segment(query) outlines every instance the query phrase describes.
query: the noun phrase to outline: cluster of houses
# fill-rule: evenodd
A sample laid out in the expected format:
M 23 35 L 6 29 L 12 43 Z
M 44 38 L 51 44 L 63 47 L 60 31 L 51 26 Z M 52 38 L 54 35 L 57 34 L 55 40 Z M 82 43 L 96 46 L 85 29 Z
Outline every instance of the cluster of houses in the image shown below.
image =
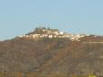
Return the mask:
M 26 35 L 20 36 L 18 37 L 25 38 L 33 39 L 46 38 L 51 38 L 49 39 L 56 38 L 67 38 L 73 41 L 75 40 L 80 41 L 79 39 L 88 35 L 83 34 L 68 34 L 66 33 L 53 30 L 42 29 L 42 32 L 44 33 L 37 33 Z

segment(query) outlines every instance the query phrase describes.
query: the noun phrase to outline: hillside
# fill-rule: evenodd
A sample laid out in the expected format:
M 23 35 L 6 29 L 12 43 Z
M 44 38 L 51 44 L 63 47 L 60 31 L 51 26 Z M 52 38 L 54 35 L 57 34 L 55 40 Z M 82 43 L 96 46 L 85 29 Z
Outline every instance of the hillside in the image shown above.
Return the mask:
M 32 32 L 22 36 L 17 36 L 16 38 L 9 40 L 1 41 L 0 44 L 0 72 L 22 72 L 24 73 L 33 72 L 47 75 L 50 74 L 56 73 L 61 74 L 62 72 L 62 74 L 75 75 L 73 74 L 80 75 L 87 75 L 93 73 L 94 73 L 97 75 L 103 75 L 103 36 L 88 35 L 82 34 L 70 34 L 62 32 L 59 31 L 55 29 L 37 28 Z

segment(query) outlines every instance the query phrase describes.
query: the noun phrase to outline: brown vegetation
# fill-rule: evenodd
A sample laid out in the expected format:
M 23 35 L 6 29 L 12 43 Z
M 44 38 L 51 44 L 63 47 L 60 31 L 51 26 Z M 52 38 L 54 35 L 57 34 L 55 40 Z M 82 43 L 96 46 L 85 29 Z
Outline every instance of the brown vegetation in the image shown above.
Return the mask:
M 2 42 L 0 42 L 0 77 L 7 77 L 6 75 L 9 73 L 11 76 L 8 75 L 8 77 L 44 77 L 66 77 L 74 75 L 74 76 L 77 75 L 88 75 L 91 73 L 96 73 L 96 75 L 103 75 L 103 44 L 86 44 L 82 42 L 95 41 L 102 41 L 103 37 L 99 37 L 89 36 L 87 37 L 85 37 L 81 38 L 81 41 L 72 41 L 68 39 L 64 38 L 52 38 L 54 39 L 45 38 L 38 40 L 28 39 L 20 38 L 16 38 L 11 40 L 7 40 Z M 17 73 L 18 71 L 19 73 L 19 74 Z M 6 72 L 7 74 L 5 74 Z

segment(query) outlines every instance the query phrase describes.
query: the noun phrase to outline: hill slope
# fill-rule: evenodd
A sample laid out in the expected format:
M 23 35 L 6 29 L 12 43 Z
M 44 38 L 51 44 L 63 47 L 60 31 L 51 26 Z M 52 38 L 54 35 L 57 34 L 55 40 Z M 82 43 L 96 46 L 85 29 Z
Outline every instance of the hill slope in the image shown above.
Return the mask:
M 13 39 L 0 42 L 0 72 L 38 72 L 47 74 L 54 73 L 65 73 L 70 75 L 75 74 L 84 74 L 95 73 L 101 75 L 103 74 L 103 45 L 102 40 L 103 42 L 103 37 L 101 36 L 96 36 L 92 35 L 86 36 L 88 35 L 83 35 L 83 37 L 80 37 L 78 38 L 77 35 L 68 34 L 69 37 L 58 38 L 61 36 L 64 36 L 65 34 L 66 33 L 62 33 L 56 30 L 57 31 L 55 32 L 59 32 L 56 37 L 53 37 L 56 34 L 53 34 L 54 31 L 48 34 L 44 32 L 44 33 L 42 31 L 42 29 L 38 29 L 41 31 L 35 30 L 35 31 L 25 35 L 26 36 L 17 37 Z M 33 34 L 39 34 L 40 36 L 38 37 L 32 38 L 31 36 L 35 35 Z M 46 34 L 47 36 L 41 38 L 41 35 L 42 34 Z M 70 39 L 74 37 L 76 36 L 76 38 L 74 39 Z M 48 37 L 50 36 L 48 35 L 54 35 L 50 37 Z M 52 29 L 48 30 L 51 31 Z M 46 28 L 45 30 L 47 31 Z M 76 39 L 77 37 L 78 39 Z

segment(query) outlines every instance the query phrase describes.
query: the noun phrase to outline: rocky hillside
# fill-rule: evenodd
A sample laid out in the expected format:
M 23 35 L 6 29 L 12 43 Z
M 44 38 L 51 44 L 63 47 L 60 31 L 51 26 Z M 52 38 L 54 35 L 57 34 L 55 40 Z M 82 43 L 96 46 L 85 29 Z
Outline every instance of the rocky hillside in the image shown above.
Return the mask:
M 51 74 L 55 73 L 62 74 L 60 73 L 71 75 L 75 75 L 73 74 L 80 75 L 87 75 L 93 73 L 94 73 L 101 76 L 103 75 L 103 37 L 101 36 L 90 35 L 80 34 L 70 34 L 62 32 L 59 32 L 59 31 L 55 29 L 38 28 L 33 31 L 33 32 L 26 34 L 22 36 L 17 36 L 16 38 L 9 40 L 1 41 L 0 44 L 0 72 L 34 72 L 42 74 Z

